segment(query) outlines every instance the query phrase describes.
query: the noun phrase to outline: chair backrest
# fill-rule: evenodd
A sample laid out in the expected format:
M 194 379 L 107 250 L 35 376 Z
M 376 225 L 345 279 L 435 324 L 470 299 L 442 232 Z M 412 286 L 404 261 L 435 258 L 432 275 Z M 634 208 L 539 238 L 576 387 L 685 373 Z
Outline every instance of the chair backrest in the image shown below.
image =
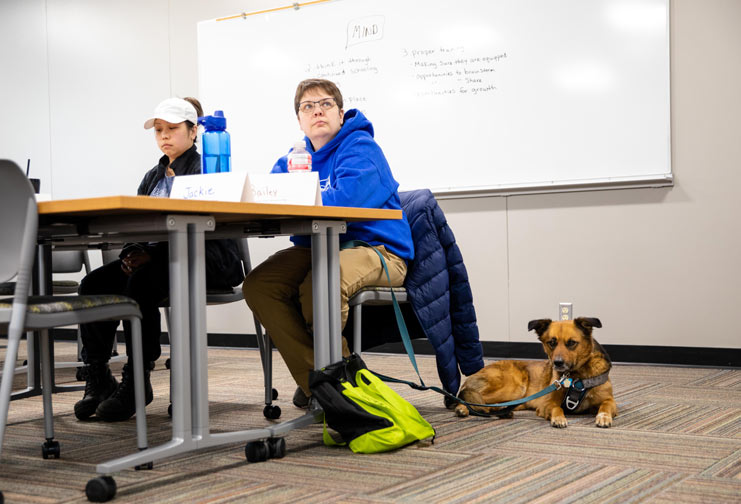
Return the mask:
M 103 264 L 107 264 L 116 260 L 119 259 L 119 256 L 123 248 L 110 248 L 108 249 L 102 249 L 101 251 Z
M 29 230 L 33 232 L 35 242 L 37 224 L 36 204 L 32 186 L 19 166 L 11 160 L 0 160 L 0 211 L 0 233 L 3 237 L 0 241 L 0 281 L 7 281 L 16 275 L 19 271 L 24 240 Z
M 52 250 L 52 273 L 73 273 L 81 271 L 84 267 L 87 273 L 89 273 L 90 269 L 86 251 L 78 250 Z
M 9 160 L 0 160 L 0 227 L 0 281 L 8 280 L 17 274 L 12 321 L 10 325 L 22 327 L 25 323 L 25 305 L 30 287 L 38 225 L 37 206 L 32 186 L 17 164 Z
M 251 263 L 249 248 L 248 238 L 242 238 L 238 240 L 239 253 L 240 251 L 244 272 L 246 276 L 252 270 Z

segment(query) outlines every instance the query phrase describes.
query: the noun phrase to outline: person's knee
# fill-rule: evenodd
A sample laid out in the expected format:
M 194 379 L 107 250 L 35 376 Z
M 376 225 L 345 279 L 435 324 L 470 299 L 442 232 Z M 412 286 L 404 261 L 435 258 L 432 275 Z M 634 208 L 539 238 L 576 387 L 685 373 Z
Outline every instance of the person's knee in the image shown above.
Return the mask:
M 78 293 L 81 295 L 94 295 L 107 292 L 111 292 L 110 287 L 107 291 L 102 287 L 110 283 L 105 280 L 105 274 L 99 269 L 86 275 L 80 282 L 78 289 Z
M 266 286 L 262 282 L 258 275 L 253 272 L 246 276 L 243 282 L 242 287 L 243 297 L 245 301 L 251 308 L 255 306 L 264 295 Z
M 81 295 L 88 295 L 92 293 L 92 288 L 93 282 L 90 281 L 89 275 L 83 278 L 80 282 L 78 289 L 78 293 Z
M 167 278 L 158 274 L 153 268 L 143 268 L 135 272 L 130 276 L 124 294 L 130 297 L 136 301 L 141 305 L 148 305 L 156 307 L 164 302 L 168 298 L 169 290 L 169 284 Z

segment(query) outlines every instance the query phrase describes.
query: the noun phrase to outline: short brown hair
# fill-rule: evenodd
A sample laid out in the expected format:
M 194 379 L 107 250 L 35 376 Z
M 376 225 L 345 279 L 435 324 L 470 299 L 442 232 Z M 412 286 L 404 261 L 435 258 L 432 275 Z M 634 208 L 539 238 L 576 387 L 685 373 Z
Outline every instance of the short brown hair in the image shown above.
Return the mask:
M 298 114 L 300 101 L 304 94 L 311 89 L 319 88 L 330 95 L 336 102 L 339 109 L 343 110 L 343 99 L 340 91 L 336 84 L 328 80 L 322 79 L 307 79 L 300 82 L 297 87 L 294 102 L 295 113 Z

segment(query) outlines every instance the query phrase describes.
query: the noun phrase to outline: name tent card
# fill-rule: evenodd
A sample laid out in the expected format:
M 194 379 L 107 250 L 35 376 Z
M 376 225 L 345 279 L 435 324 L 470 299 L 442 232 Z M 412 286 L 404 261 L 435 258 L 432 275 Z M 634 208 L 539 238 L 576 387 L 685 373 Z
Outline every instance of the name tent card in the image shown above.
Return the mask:
M 252 173 L 248 174 L 246 184 L 250 188 L 244 201 L 262 203 L 271 203 L 321 206 L 322 202 L 318 176 L 318 172 L 301 172 L 297 173 L 280 173 L 260 174 Z
M 234 172 L 191 175 L 175 177 L 169 198 L 176 199 L 188 199 L 218 201 L 267 203 L 322 206 L 318 173 L 314 172 L 279 174 L 265 174 Z
M 170 199 L 187 199 L 236 202 L 245 201 L 246 183 L 245 185 L 246 173 L 232 172 L 175 176 L 170 194 Z

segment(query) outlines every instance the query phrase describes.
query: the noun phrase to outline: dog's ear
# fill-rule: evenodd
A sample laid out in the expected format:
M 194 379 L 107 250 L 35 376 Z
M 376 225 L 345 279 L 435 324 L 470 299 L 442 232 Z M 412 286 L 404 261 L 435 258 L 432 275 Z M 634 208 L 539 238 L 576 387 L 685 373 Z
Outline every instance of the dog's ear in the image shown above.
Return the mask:
M 601 328 L 602 326 L 601 322 L 598 318 L 582 317 L 577 317 L 574 321 L 575 325 L 579 328 L 587 335 L 591 335 L 592 329 L 594 327 Z
M 536 319 L 538 320 L 533 320 L 528 323 L 528 331 L 535 330 L 539 337 L 547 330 L 551 323 L 551 319 Z

